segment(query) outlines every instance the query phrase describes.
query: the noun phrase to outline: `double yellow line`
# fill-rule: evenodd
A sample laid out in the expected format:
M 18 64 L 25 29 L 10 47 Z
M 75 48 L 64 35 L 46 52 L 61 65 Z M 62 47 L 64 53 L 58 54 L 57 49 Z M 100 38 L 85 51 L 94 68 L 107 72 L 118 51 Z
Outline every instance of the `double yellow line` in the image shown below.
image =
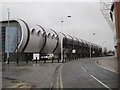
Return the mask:
M 58 69 L 57 77 L 56 86 L 57 90 L 60 88 L 62 90 L 63 88 L 63 84 L 62 75 L 62 71 L 63 65 L 61 65 L 59 71 Z
M 70 61 L 65 63 L 64 63 L 61 65 L 60 66 L 57 73 L 56 84 L 56 86 L 57 90 L 59 90 L 57 89 L 63 90 L 63 84 L 62 75 L 63 65 L 69 64 L 70 63 L 74 61 Z

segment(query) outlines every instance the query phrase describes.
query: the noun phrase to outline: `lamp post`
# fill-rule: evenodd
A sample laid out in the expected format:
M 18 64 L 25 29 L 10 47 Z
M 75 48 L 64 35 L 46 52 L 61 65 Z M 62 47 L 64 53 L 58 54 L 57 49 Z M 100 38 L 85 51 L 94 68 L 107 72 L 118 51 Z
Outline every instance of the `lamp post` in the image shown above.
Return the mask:
M 63 42 L 62 33 L 61 36 L 61 62 L 63 62 Z M 62 32 L 62 25 L 64 21 L 63 20 L 64 17 L 61 17 L 61 34 Z M 72 16 L 67 16 L 69 18 Z
M 92 44 L 90 42 L 90 58 L 91 56 L 91 46 Z
M 92 53 L 91 50 L 92 52 L 91 47 L 92 43 L 90 43 L 90 58 L 92 57 Z M 94 35 L 95 35 L 95 33 L 91 34 Z
M 7 58 L 7 62 L 9 65 L 9 31 L 7 33 L 7 38 L 8 36 L 7 40 L 8 38 L 8 45 Z M 10 9 L 9 8 L 7 9 L 8 13 L 8 31 L 9 30 L 9 26 L 10 14 Z
M 102 50 L 103 56 L 105 54 L 106 50 L 105 43 L 108 41 L 104 41 L 102 44 L 103 48 Z

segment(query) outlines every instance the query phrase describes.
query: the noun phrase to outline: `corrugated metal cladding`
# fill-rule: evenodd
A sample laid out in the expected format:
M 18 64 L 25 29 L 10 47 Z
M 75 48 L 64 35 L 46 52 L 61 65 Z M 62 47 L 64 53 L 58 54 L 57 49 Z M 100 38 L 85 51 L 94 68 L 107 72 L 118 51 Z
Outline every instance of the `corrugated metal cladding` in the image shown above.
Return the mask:
M 47 54 L 56 53 L 60 53 L 60 42 L 62 38 L 63 44 L 63 52 L 66 53 L 72 53 L 72 50 L 75 49 L 76 51 L 76 53 L 83 55 L 83 54 L 87 54 L 89 57 L 89 53 L 90 45 L 93 47 L 91 47 L 94 52 L 97 53 L 99 52 L 100 53 L 102 48 L 98 45 L 91 43 L 81 39 L 67 35 L 63 33 L 56 32 L 55 30 L 51 29 L 45 28 L 38 24 L 34 25 L 27 23 L 23 20 L 20 19 L 16 20 L 11 20 L 9 21 L 10 23 L 8 27 L 8 21 L 1 21 L 0 23 L 2 24 L 1 29 L 2 29 L 0 33 L 2 36 L 2 45 L 0 45 L 4 48 L 0 48 L 2 51 L 3 52 L 7 53 L 8 52 L 12 53 L 16 52 L 27 53 L 40 53 Z

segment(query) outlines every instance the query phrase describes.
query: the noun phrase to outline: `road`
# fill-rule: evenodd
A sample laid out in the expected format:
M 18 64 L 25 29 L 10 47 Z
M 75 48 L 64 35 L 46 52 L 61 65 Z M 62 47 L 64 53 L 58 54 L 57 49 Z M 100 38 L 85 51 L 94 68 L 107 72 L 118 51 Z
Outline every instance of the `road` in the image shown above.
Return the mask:
M 98 61 L 99 63 L 100 58 L 90 59 L 88 58 L 86 59 L 73 61 L 62 64 L 57 70 L 55 74 L 55 75 L 54 79 L 51 84 L 51 88 L 104 88 L 110 90 L 112 90 L 114 88 L 118 88 L 118 80 L 120 80 L 119 74 L 120 76 L 120 74 L 113 72 L 110 71 L 100 67 L 96 62 Z

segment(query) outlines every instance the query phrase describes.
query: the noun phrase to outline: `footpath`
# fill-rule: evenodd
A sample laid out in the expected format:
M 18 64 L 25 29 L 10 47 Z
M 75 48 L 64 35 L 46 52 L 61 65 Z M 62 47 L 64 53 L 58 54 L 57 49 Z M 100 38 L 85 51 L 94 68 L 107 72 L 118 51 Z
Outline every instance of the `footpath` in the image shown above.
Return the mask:
M 97 62 L 98 64 L 99 65 L 104 68 L 109 70 L 120 74 L 119 66 L 119 62 L 117 58 L 113 56 L 108 56 L 110 57 L 103 57 Z
M 5 88 L 50 88 L 51 86 L 51 81 L 53 78 L 54 73 L 56 69 L 61 63 L 36 63 L 38 64 L 34 63 L 30 63 L 30 62 L 27 64 L 24 63 L 26 62 L 20 62 L 20 63 L 18 66 L 16 63 L 12 63 L 12 61 L 9 65 L 4 63 L 2 66 L 2 87 Z

